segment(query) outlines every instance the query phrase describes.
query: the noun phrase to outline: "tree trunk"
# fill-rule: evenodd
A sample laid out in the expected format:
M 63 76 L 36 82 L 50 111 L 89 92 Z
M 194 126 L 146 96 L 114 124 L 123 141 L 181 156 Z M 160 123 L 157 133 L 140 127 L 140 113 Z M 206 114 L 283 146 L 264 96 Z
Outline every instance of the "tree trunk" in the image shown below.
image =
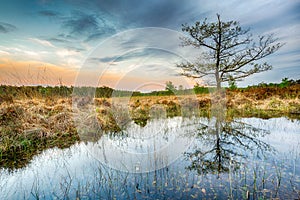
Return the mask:
M 218 116 L 215 123 L 216 135 L 216 151 L 218 166 L 218 179 L 219 177 L 219 176 L 222 171 L 222 163 L 223 165 L 222 160 L 221 149 L 220 138 L 221 130 L 221 126 Z
M 219 73 L 220 59 L 221 43 L 221 34 L 222 36 L 221 26 L 220 15 L 217 15 L 218 19 L 218 41 L 216 47 L 216 54 L 217 52 L 216 59 L 216 64 L 215 75 L 217 87 L 217 91 L 218 93 L 221 89 L 221 82 Z
M 217 91 L 220 91 L 221 89 L 221 82 L 219 74 L 219 72 L 220 71 L 216 70 L 215 75 L 216 81 Z

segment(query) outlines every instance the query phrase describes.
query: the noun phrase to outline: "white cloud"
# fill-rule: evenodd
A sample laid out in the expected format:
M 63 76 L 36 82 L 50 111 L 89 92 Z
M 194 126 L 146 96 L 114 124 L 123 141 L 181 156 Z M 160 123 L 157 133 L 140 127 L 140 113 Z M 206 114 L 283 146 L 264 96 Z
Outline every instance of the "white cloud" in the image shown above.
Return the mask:
M 0 55 L 10 55 L 10 53 L 9 52 L 0 50 Z
M 43 40 L 35 38 L 29 38 L 29 40 L 44 46 L 50 47 L 54 47 L 52 48 L 56 47 L 50 42 L 46 40 Z
M 279 19 L 276 17 L 285 13 L 297 3 L 297 1 L 292 1 L 270 0 L 263 0 L 265 1 L 257 0 L 246 1 L 234 0 L 225 1 L 216 3 L 217 4 L 207 3 L 210 12 L 212 16 L 218 11 L 225 20 L 236 20 L 247 26 L 254 25 L 262 20 L 266 20 Z
M 14 56 L 20 57 L 25 56 L 28 58 L 40 59 L 41 57 L 40 58 L 40 53 L 33 51 L 30 50 L 26 48 L 10 47 L 3 47 L 3 50 L 0 51 L 0 55 L 2 52 L 2 54 Z
M 80 55 L 80 53 L 76 51 L 64 49 L 59 49 L 61 50 L 56 51 L 56 54 L 61 57 L 63 57 L 76 56 Z
M 23 50 L 22 52 L 30 56 L 39 56 L 39 54 L 35 52 L 26 50 Z
M 275 33 L 278 38 L 280 38 L 281 41 L 286 43 L 285 46 L 282 47 L 282 50 L 287 51 L 294 51 L 299 49 L 300 43 L 300 37 L 299 32 L 300 28 L 300 24 L 291 24 L 275 29 L 271 30 L 270 33 Z
M 61 66 L 62 65 L 68 67 L 76 68 L 80 68 L 82 59 L 82 55 L 81 53 L 77 51 L 64 49 L 59 49 L 61 50 L 56 51 L 56 55 L 60 57 L 59 61 Z

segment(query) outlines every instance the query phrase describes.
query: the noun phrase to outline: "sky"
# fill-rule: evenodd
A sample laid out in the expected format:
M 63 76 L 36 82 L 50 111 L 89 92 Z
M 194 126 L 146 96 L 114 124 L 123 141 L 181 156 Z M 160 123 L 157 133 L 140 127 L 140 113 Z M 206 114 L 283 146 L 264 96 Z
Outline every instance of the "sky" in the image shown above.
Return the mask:
M 251 76 L 238 83 L 238 86 L 243 86 L 257 84 L 261 82 L 280 82 L 282 78 L 300 79 L 300 23 L 300 0 L 250 0 L 246 1 L 230 0 L 223 1 L 211 0 L 201 0 L 197 1 L 189 0 L 180 1 L 168 0 L 154 0 L 150 1 L 130 0 L 22 0 L 1 0 L 0 13 L 0 84 L 25 85 L 90 85 L 107 86 L 120 89 L 141 90 L 163 89 L 166 81 L 171 81 L 176 85 L 190 87 L 197 82 L 203 84 L 206 80 L 194 79 L 188 79 L 179 75 L 180 69 L 176 68 L 176 63 L 193 59 L 201 53 L 201 49 L 194 49 L 190 47 L 181 47 L 179 38 L 185 34 L 181 31 L 182 25 L 186 23 L 192 25 L 197 21 L 202 21 L 206 18 L 210 21 L 216 21 L 216 13 L 220 14 L 223 21 L 238 20 L 243 28 L 251 28 L 254 37 L 261 35 L 273 33 L 285 45 L 274 54 L 262 60 L 267 62 L 273 66 L 272 70 Z

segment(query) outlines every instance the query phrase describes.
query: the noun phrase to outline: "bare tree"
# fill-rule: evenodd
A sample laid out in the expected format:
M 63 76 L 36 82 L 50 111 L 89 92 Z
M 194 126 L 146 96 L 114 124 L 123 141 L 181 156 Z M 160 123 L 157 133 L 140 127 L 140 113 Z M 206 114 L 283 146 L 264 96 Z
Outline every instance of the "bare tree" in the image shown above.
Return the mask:
M 184 70 L 183 71 L 182 75 L 195 78 L 201 78 L 208 75 L 214 75 L 218 91 L 221 89 L 221 83 L 224 82 L 240 80 L 252 74 L 269 70 L 273 67 L 266 62 L 262 63 L 257 61 L 277 51 L 277 50 L 284 45 L 276 41 L 279 39 L 273 37 L 273 35 L 267 35 L 259 36 L 256 42 L 253 40 L 253 36 L 249 32 L 250 29 L 242 29 L 237 21 L 222 22 L 218 13 L 217 16 L 217 22 L 208 23 L 205 19 L 202 23 L 196 22 L 194 26 L 182 25 L 182 32 L 187 32 L 189 36 L 180 38 L 183 46 L 192 46 L 196 48 L 203 47 L 208 50 L 203 53 L 202 57 L 193 63 L 183 63 L 176 65 Z

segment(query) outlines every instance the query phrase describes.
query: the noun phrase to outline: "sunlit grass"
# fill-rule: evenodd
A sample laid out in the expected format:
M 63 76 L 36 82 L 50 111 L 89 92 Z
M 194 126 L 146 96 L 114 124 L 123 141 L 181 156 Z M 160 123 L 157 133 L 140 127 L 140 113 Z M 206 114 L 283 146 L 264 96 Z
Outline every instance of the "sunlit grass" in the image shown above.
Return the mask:
M 154 117 L 170 117 L 193 114 L 198 116 L 207 117 L 212 117 L 211 109 L 215 102 L 215 97 L 211 94 L 156 96 L 144 96 L 122 97 L 107 98 L 73 97 L 63 97 L 59 95 L 50 97 L 45 97 L 34 92 L 30 93 L 28 91 L 14 97 L 8 94 L 2 94 L 0 98 L 0 131 L 1 137 L 0 146 L 1 166 L 6 167 L 15 167 L 22 166 L 31 159 L 32 156 L 44 149 L 55 146 L 62 147 L 68 147 L 81 139 L 78 134 L 78 128 L 83 132 L 79 135 L 89 138 L 90 133 L 112 131 L 121 131 L 128 123 L 132 121 L 141 126 L 145 126 L 148 120 Z M 227 90 L 224 100 L 225 114 L 228 121 L 236 117 L 252 117 L 267 118 L 285 116 L 293 118 L 299 118 L 300 108 L 300 103 L 298 85 L 289 88 L 273 89 L 257 88 L 245 90 Z M 74 122 L 74 114 L 82 113 L 84 117 L 80 118 L 82 126 L 77 128 Z M 95 139 L 99 138 L 104 133 L 100 133 Z M 74 110 L 74 105 L 78 108 Z

